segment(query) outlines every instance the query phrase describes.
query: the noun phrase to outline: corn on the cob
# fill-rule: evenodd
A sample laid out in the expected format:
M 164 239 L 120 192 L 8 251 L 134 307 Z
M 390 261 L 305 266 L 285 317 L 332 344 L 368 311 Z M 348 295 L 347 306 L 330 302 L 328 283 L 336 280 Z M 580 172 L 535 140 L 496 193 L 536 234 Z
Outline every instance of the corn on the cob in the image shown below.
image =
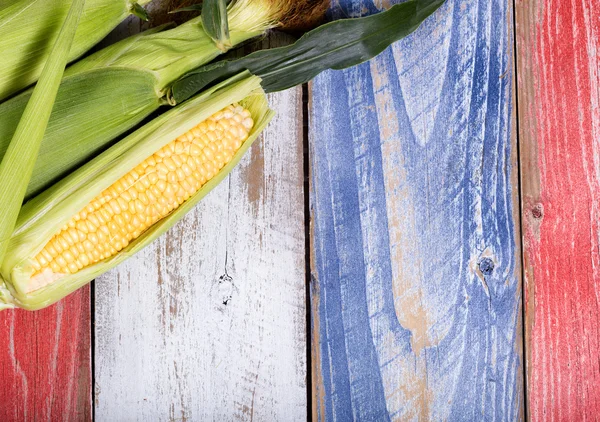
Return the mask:
M 203 29 L 200 16 L 172 30 L 141 35 L 118 43 L 81 60 L 67 69 L 57 99 L 30 183 L 27 190 L 27 199 L 33 196 L 107 147 L 112 140 L 137 124 L 163 104 L 167 104 L 166 89 L 171 82 L 191 70 L 215 58 L 222 52 Z M 229 16 L 230 37 L 234 45 L 263 33 L 267 29 L 277 24 L 277 19 L 287 11 L 284 6 L 288 0 L 239 0 L 230 5 Z M 30 95 L 26 92 L 0 105 L 0 158 L 4 153 L 19 117 Z
M 254 123 L 249 111 L 236 103 L 228 106 L 160 149 L 143 161 L 96 197 L 65 224 L 52 238 L 33 260 L 32 265 L 36 272 L 29 287 L 33 291 L 60 275 L 75 273 L 83 268 L 115 255 L 154 224 L 186 201 L 230 161 L 246 139 Z
M 174 108 L 147 124 L 23 206 L 14 232 L 9 241 L 9 250 L 0 268 L 5 287 L 0 287 L 0 305 L 37 309 L 53 303 L 142 248 L 171 226 L 188 211 L 231 170 L 272 116 L 260 86 L 260 79 L 244 74 L 218 86 Z
M 0 63 L 0 100 L 28 86 L 37 80 L 46 61 L 71 4 L 71 0 L 54 0 L 50 1 L 32 0 L 7 0 L 0 2 L 0 49 L 2 56 Z M 145 5 L 151 0 L 138 0 L 137 3 L 127 0 L 87 0 L 85 7 L 69 56 L 69 60 L 74 60 L 98 42 L 123 20 L 134 11 L 136 4 Z

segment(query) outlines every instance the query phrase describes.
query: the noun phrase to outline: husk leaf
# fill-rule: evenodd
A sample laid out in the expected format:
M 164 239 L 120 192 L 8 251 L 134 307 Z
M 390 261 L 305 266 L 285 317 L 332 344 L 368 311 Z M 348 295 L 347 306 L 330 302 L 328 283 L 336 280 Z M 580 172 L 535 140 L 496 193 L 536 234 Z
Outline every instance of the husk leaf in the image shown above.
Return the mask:
M 306 33 L 294 43 L 287 46 L 258 51 L 238 59 L 220 61 L 211 63 L 189 73 L 174 83 L 170 89 L 169 97 L 175 102 L 183 101 L 211 84 L 225 79 L 244 70 L 248 70 L 262 79 L 262 85 L 266 92 L 280 91 L 307 82 L 323 71 L 330 69 L 342 69 L 362 63 L 376 56 L 392 43 L 408 35 L 417 29 L 421 23 L 439 8 L 446 0 L 409 0 L 393 6 L 388 10 L 366 17 L 333 21 Z
M 56 40 L 62 24 L 66 17 L 72 0 L 11 0 L 5 2 L 0 0 L 0 49 L 2 56 L 0 63 L 0 101 L 35 82 L 38 78 Z M 128 0 L 87 0 L 69 55 L 68 61 L 73 61 L 101 40 L 115 27 L 131 13 L 130 7 L 133 3 Z M 139 5 L 147 4 L 151 0 L 138 0 Z
M 157 87 L 156 75 L 152 72 L 126 68 L 112 68 L 87 71 L 65 78 L 60 86 L 29 185 L 26 192 L 26 199 L 30 198 L 73 170 L 109 146 L 109 141 L 139 123 L 160 106 L 161 101 L 156 91 Z M 29 91 L 9 101 L 0 104 L 0 158 L 4 155 L 25 107 L 31 96 Z
M 218 49 L 226 52 L 232 45 L 229 33 L 229 29 L 227 15 L 227 0 L 204 0 L 202 4 L 202 20 L 204 29 L 214 42 Z

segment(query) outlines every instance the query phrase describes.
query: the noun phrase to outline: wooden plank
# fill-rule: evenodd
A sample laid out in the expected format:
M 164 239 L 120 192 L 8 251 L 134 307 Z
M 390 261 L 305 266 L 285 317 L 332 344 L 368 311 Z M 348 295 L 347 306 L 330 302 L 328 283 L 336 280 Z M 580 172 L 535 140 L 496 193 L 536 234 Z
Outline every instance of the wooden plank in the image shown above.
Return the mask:
M 31 312 L 20 310 L 3 311 L 0 315 L 0 405 L 0 420 L 7 422 L 14 421 L 77 421 L 91 420 L 91 343 L 90 302 L 89 287 L 85 287 L 54 305 L 41 311 Z
M 304 209 L 303 203 L 302 95 L 300 88 L 269 96 L 270 105 L 279 113 L 238 167 L 184 219 L 166 235 L 132 259 L 96 281 L 95 411 L 98 420 L 302 420 L 306 418 L 306 323 Z
M 600 315 L 600 261 L 599 254 L 600 146 L 600 56 L 600 0 L 566 1 L 520 1 L 516 2 L 518 62 L 518 81 L 521 169 L 523 200 L 522 204 L 526 293 L 526 347 L 527 353 L 528 407 L 531 420 L 596 420 L 600 414 L 600 333 L 597 325 Z
M 523 418 L 520 261 L 515 121 L 513 116 L 512 3 L 501 0 L 450 0 L 412 36 L 388 49 L 374 61 L 349 70 L 325 73 L 312 83 L 309 129 L 311 163 L 313 391 L 313 415 L 315 420 L 512 420 Z M 374 11 L 379 2 L 344 0 L 335 5 L 333 16 L 354 16 Z

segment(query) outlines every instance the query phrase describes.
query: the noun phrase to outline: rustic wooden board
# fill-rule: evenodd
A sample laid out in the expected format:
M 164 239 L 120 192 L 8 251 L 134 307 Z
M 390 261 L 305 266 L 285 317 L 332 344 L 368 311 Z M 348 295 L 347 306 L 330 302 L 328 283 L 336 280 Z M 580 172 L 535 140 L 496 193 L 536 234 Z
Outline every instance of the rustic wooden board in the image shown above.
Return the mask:
M 4 422 L 19 421 L 69 421 L 90 420 L 92 415 L 91 398 L 91 373 L 90 338 L 91 332 L 89 287 L 86 287 L 49 308 L 36 312 L 17 310 L 3 311 L 0 316 L 0 420 Z
M 306 321 L 303 161 L 302 95 L 300 88 L 269 96 L 270 105 L 279 113 L 232 174 L 201 202 L 198 207 L 163 237 L 138 255 L 96 281 L 95 310 L 95 374 L 94 397 L 95 415 L 98 420 L 297 420 L 306 418 Z M 148 27 L 132 18 L 119 27 L 106 42 L 112 42 Z M 151 26 L 165 22 L 166 1 L 150 4 Z M 284 37 L 272 37 L 264 43 L 275 47 Z
M 600 333 L 597 325 L 600 315 L 600 260 L 599 256 L 600 188 L 600 59 L 600 0 L 566 1 L 521 1 L 516 2 L 520 144 L 523 200 L 522 204 L 526 293 L 526 336 L 529 418 L 534 421 L 559 420 L 596 420 L 600 414 Z
M 95 312 L 95 412 L 97 420 L 304 420 L 307 413 L 306 375 L 306 322 L 304 208 L 303 203 L 302 94 L 299 88 L 269 96 L 269 102 L 278 115 L 233 173 L 201 202 L 199 206 L 167 234 L 135 257 L 96 281 Z
M 523 417 L 519 219 L 515 124 L 513 109 L 513 51 L 511 2 L 500 0 L 449 0 L 417 33 L 390 48 L 372 62 L 350 70 L 324 73 L 312 83 L 309 128 L 311 165 L 313 389 L 313 417 L 318 420 L 514 420 Z M 344 0 L 333 9 L 334 16 L 354 16 L 376 10 L 370 1 Z

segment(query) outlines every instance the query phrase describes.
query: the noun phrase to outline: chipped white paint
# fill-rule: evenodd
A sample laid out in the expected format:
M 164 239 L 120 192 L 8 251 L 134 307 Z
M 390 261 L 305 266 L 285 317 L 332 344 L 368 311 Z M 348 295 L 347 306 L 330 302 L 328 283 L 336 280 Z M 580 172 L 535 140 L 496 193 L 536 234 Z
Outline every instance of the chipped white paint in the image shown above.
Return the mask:
M 136 256 L 95 281 L 95 416 L 100 421 L 125 420 L 228 420 L 306 420 L 307 410 L 306 392 L 305 261 L 301 89 L 269 95 L 270 106 L 279 113 L 236 169 L 185 218 L 164 236 Z
M 206 197 L 196 209 L 158 241 L 96 282 L 95 406 L 98 420 L 163 420 L 167 419 L 198 420 L 303 420 L 306 416 L 304 245 L 302 197 L 302 157 L 300 130 L 301 95 L 298 89 L 271 96 L 271 105 L 279 111 L 278 117 L 231 176 Z

